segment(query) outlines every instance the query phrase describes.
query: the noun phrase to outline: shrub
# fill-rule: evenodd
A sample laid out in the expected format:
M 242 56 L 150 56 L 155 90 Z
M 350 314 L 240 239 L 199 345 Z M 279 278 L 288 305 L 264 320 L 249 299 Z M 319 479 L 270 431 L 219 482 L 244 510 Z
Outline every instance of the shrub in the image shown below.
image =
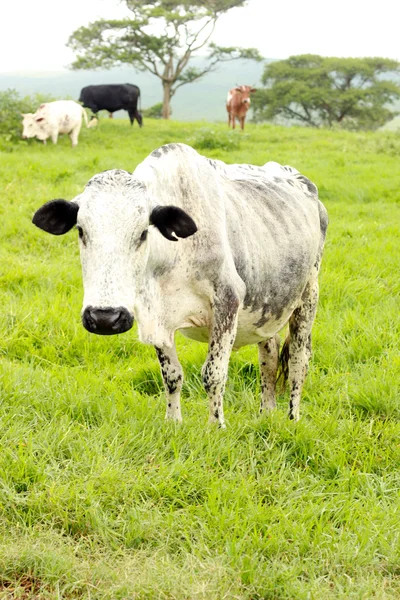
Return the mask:
M 54 101 L 54 98 L 37 93 L 30 96 L 26 96 L 21 98 L 17 91 L 13 89 L 9 89 L 0 93 L 0 135 L 3 142 L 14 142 L 21 139 L 22 129 L 22 120 L 21 113 L 35 112 L 40 105 L 44 102 Z
M 162 110 L 163 106 L 162 102 L 160 102 L 146 109 L 142 110 L 143 117 L 159 119 L 163 118 L 162 117 Z M 172 112 L 170 109 L 170 113 Z
M 216 131 L 203 128 L 199 130 L 198 134 L 191 140 L 194 147 L 201 150 L 206 149 L 211 150 L 215 149 L 228 150 L 226 151 L 240 149 L 240 139 L 236 133 L 232 131 L 228 133 L 214 132 Z

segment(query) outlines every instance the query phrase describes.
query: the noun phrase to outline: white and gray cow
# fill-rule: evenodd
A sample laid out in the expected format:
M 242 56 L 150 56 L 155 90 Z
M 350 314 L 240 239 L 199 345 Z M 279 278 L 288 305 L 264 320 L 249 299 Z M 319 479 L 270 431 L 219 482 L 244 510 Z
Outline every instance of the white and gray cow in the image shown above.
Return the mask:
M 82 123 L 82 116 L 84 117 L 87 128 L 88 126 L 88 120 L 86 112 L 80 104 L 70 100 L 62 100 L 42 104 L 35 113 L 28 113 L 22 114 L 23 120 L 23 129 L 22 138 L 26 139 L 35 137 L 45 143 L 49 137 L 55 145 L 57 143 L 59 134 L 69 134 L 73 148 L 78 144 L 78 139 Z
M 57 235 L 64 234 L 76 225 L 79 233 L 84 289 L 82 319 L 84 327 L 90 332 L 105 335 L 121 333 L 131 328 L 135 317 L 140 341 L 154 345 L 160 363 L 167 399 L 166 417 L 181 422 L 180 395 L 183 377 L 174 342 L 174 334 L 178 329 L 187 337 L 208 343 L 208 353 L 202 373 L 209 401 L 210 420 L 224 427 L 223 397 L 231 350 L 250 344 L 258 344 L 262 389 L 261 412 L 276 408 L 275 387 L 279 356 L 279 330 L 289 322 L 289 333 L 285 343 L 290 391 L 290 418 L 298 419 L 301 393 L 311 352 L 311 331 L 318 300 L 318 276 L 328 220 L 326 210 L 318 198 L 316 186 L 293 168 L 268 162 L 263 168 L 247 165 L 229 165 L 205 158 L 185 144 L 168 144 L 152 152 L 131 174 L 123 170 L 109 170 L 92 177 L 81 194 L 72 201 L 53 200 L 43 205 L 34 215 L 33 223 L 45 231 Z

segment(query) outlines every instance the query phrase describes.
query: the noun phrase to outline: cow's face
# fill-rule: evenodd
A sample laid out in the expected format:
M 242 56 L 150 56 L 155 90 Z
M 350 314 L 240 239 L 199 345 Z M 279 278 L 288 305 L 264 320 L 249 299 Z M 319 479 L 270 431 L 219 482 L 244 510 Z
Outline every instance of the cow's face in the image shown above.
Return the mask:
M 25 113 L 27 114 L 22 114 L 23 118 L 22 124 L 23 128 L 22 138 L 25 139 L 36 137 L 41 140 L 47 138 L 46 134 L 44 130 L 44 123 L 45 121 L 43 117 L 36 114 L 30 113 Z
M 235 90 L 235 91 L 240 93 L 241 103 L 249 108 L 251 103 L 250 97 L 250 94 L 255 92 L 257 90 L 251 86 L 244 85 L 242 86 L 238 86 Z
M 145 285 L 148 274 L 151 245 L 156 243 L 155 237 L 161 234 L 170 241 L 177 241 L 176 236 L 184 238 L 194 234 L 197 228 L 192 218 L 176 206 L 155 206 L 149 197 L 145 186 L 136 180 L 127 171 L 113 170 L 98 174 L 90 180 L 83 193 L 72 202 L 54 200 L 41 207 L 33 217 L 33 223 L 47 232 L 59 235 L 68 232 L 75 224 L 78 229 L 84 288 L 84 296 L 82 314 L 83 325 L 92 333 L 107 335 L 121 333 L 131 328 L 133 323 L 135 299 Z

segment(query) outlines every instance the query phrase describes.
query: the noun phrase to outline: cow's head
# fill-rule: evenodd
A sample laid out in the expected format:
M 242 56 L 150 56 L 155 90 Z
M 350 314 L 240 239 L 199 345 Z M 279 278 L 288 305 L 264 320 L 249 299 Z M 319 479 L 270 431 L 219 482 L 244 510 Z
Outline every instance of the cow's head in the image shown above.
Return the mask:
M 94 176 L 87 184 L 84 191 L 71 202 L 59 199 L 48 202 L 35 212 L 32 223 L 45 231 L 57 235 L 66 234 L 74 225 L 78 229 L 84 288 L 84 296 L 82 314 L 83 325 L 90 332 L 103 335 L 123 333 L 133 326 L 135 300 L 138 294 L 145 294 L 150 272 L 159 269 L 165 260 L 165 238 L 171 242 L 193 235 L 197 230 L 196 224 L 188 214 L 176 206 L 160 206 L 150 197 L 145 186 L 126 171 L 110 170 Z
M 21 115 L 23 118 L 22 124 L 23 128 L 22 138 L 25 139 L 36 137 L 39 139 L 44 139 L 47 137 L 44 130 L 44 125 L 45 121 L 44 117 L 35 113 L 26 113 Z
M 241 100 L 242 104 L 246 105 L 249 107 L 251 103 L 250 96 L 250 94 L 256 92 L 256 88 L 247 85 L 243 85 L 241 86 L 237 86 L 234 91 L 240 93 Z

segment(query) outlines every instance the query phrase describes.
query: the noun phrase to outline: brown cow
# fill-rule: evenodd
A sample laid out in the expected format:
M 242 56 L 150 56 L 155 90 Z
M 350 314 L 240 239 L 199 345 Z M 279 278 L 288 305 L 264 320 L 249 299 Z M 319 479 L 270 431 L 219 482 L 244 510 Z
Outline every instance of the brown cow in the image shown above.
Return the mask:
M 228 114 L 228 125 L 235 129 L 235 120 L 238 119 L 240 123 L 241 129 L 244 129 L 244 123 L 247 111 L 249 108 L 251 103 L 249 95 L 257 90 L 251 86 L 243 85 L 231 89 L 228 94 L 226 106 Z

